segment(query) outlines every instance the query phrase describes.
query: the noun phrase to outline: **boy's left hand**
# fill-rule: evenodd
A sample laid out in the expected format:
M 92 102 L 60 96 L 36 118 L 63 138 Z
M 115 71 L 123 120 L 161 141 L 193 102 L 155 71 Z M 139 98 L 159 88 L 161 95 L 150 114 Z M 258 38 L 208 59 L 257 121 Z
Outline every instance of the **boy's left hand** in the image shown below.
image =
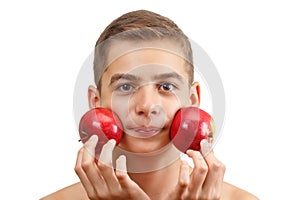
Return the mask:
M 167 198 L 172 200 L 179 199 L 221 199 L 221 194 L 223 181 L 225 170 L 225 165 L 218 160 L 215 156 L 211 148 L 211 145 L 205 140 L 201 140 L 201 154 L 199 151 L 189 150 L 187 151 L 187 155 L 193 160 L 194 168 L 190 174 L 190 167 L 186 161 L 182 161 L 178 182 L 178 183 L 174 190 Z

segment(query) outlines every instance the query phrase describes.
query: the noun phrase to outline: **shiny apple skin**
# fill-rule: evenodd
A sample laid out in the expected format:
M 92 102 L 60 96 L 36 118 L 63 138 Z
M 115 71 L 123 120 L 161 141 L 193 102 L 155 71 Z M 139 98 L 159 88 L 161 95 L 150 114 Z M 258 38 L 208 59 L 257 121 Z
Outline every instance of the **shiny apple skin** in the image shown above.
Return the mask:
M 82 117 L 79 124 L 79 130 L 80 140 L 84 143 L 93 135 L 97 135 L 98 137 L 98 142 L 96 148 L 96 156 L 100 153 L 103 146 L 107 141 L 111 139 L 115 139 L 116 140 L 116 144 L 117 146 L 120 142 L 122 138 L 123 134 L 121 121 L 119 120 L 118 116 L 109 109 L 98 107 L 90 110 L 85 113 Z
M 208 137 L 214 135 L 214 124 L 213 119 L 210 114 L 199 108 L 195 107 L 185 107 L 178 110 L 175 115 L 171 125 L 170 134 L 170 138 L 178 150 L 185 153 L 189 149 L 199 151 L 201 150 L 200 143 L 202 139 L 208 139 Z

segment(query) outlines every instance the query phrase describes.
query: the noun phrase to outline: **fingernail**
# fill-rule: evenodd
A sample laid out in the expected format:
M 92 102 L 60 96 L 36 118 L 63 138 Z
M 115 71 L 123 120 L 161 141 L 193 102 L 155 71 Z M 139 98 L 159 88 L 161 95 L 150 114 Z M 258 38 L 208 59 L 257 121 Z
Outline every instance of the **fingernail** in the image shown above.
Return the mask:
M 180 176 L 180 180 L 181 184 L 187 185 L 189 182 L 189 164 L 185 161 L 183 161 L 181 167 Z
M 89 141 L 93 143 L 97 143 L 98 139 L 98 136 L 96 135 L 92 135 L 89 140 Z
M 92 135 L 84 145 L 84 146 L 91 155 L 94 156 L 95 152 L 95 148 L 97 144 L 98 140 L 98 136 L 94 135 Z
M 121 155 L 116 161 L 116 170 L 120 172 L 126 173 L 127 172 L 126 161 L 126 157 L 123 155 Z
M 98 136 L 96 135 L 92 135 L 85 144 L 85 146 L 95 146 L 97 144 L 98 140 Z
M 116 140 L 114 139 L 110 139 L 108 142 L 114 146 L 116 145 Z
M 210 143 L 205 139 L 204 138 L 201 142 L 201 150 L 203 155 L 205 156 L 206 155 L 211 151 L 212 147 Z
M 190 155 L 193 150 L 188 149 L 186 152 L 187 155 Z
M 114 139 L 110 139 L 107 143 L 103 145 L 100 155 L 99 160 L 98 162 L 102 162 L 102 163 L 107 165 L 110 166 L 112 165 L 112 153 L 115 146 L 116 142 Z

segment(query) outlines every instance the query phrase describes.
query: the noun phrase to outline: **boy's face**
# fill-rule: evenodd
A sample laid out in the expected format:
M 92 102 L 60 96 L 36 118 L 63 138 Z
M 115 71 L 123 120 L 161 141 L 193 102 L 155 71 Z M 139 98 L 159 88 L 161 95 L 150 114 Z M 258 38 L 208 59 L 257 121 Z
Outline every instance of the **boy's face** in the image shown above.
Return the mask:
M 189 78 L 186 69 L 186 64 L 182 57 L 161 49 L 155 48 L 141 48 L 115 57 L 110 64 L 102 76 L 101 93 L 98 98 L 99 100 L 98 105 L 101 107 L 109 108 L 117 114 L 122 122 L 124 131 L 124 136 L 119 146 L 128 151 L 142 153 L 152 152 L 160 149 L 170 142 L 169 135 L 169 131 L 174 115 L 179 108 L 192 105 L 199 106 L 199 85 L 195 83 L 192 87 L 188 82 Z M 128 42 L 112 46 L 109 55 L 117 55 L 122 45 L 128 45 Z

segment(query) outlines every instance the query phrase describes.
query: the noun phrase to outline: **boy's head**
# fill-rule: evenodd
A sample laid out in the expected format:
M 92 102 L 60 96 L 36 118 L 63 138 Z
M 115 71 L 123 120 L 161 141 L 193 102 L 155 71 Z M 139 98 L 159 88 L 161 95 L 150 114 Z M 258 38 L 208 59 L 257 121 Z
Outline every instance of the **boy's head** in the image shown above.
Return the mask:
M 96 43 L 94 58 L 94 79 L 98 89 L 101 94 L 101 78 L 103 73 L 112 61 L 127 52 L 140 48 L 147 48 L 152 47 L 166 50 L 180 56 L 185 60 L 186 68 L 189 78 L 189 85 L 193 82 L 194 71 L 191 45 L 188 39 L 179 27 L 171 20 L 158 14 L 144 10 L 130 12 L 125 14 L 116 19 L 109 25 L 106 28 L 102 33 Z M 112 45 L 116 46 L 120 46 L 120 42 L 124 42 L 139 43 L 139 46 L 133 47 L 129 44 L 129 48 L 120 50 L 118 55 L 111 55 L 111 49 Z M 159 43 L 154 44 L 155 40 L 162 44 L 156 45 Z
M 94 77 L 97 88 L 90 86 L 88 92 L 89 104 L 90 108 L 95 107 L 111 108 L 118 116 L 122 122 L 124 134 L 123 138 L 119 146 L 129 152 L 144 153 L 157 151 L 170 143 L 169 132 L 172 120 L 176 112 L 179 108 L 192 105 L 199 106 L 200 100 L 200 87 L 198 83 L 193 83 L 193 68 L 191 44 L 188 39 L 175 23 L 169 19 L 149 11 L 141 10 L 125 14 L 113 21 L 103 32 L 97 42 L 94 55 Z

